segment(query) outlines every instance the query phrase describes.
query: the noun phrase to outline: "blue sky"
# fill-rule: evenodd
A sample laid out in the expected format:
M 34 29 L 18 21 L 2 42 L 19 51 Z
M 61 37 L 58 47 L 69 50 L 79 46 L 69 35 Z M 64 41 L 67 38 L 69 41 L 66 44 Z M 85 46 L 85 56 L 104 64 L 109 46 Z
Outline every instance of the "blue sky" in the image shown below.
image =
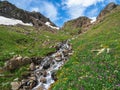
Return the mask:
M 14 4 L 18 7 L 28 11 L 36 11 L 41 13 L 45 16 L 49 18 L 50 18 L 50 20 L 56 24 L 56 25 L 61 27 L 64 23 L 65 22 L 69 20 L 74 19 L 81 16 L 86 16 L 90 18 L 95 18 L 99 13 L 107 4 L 111 2 L 115 2 L 116 4 L 120 4 L 120 0 L 7 0 L 10 2 Z

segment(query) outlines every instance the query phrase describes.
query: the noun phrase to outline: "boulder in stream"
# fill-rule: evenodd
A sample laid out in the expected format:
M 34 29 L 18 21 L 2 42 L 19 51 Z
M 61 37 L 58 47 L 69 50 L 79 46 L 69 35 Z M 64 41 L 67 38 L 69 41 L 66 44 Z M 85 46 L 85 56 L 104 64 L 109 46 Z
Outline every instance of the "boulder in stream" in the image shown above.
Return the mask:
M 32 88 L 33 88 L 38 84 L 37 80 L 29 79 L 31 80 L 26 80 L 20 85 L 19 89 L 15 89 L 18 90 L 32 90 Z
M 40 82 L 44 83 L 48 82 L 47 81 L 45 77 L 41 77 Z
M 52 71 L 51 76 L 54 81 L 58 80 L 57 79 L 57 71 Z
M 31 63 L 29 68 L 30 68 L 31 71 L 35 70 L 35 64 L 33 63 Z
M 43 69 L 47 69 L 50 68 L 51 64 L 54 64 L 53 60 L 49 57 L 48 56 L 48 61 L 46 58 L 46 60 L 43 64 Z

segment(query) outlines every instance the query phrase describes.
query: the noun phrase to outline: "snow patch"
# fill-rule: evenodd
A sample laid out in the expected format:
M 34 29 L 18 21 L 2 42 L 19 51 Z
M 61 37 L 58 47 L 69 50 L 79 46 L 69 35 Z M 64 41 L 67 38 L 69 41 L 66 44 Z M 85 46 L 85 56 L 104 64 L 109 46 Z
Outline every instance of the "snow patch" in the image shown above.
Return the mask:
M 51 25 L 50 26 L 50 22 L 47 22 L 44 24 L 53 29 L 55 29 L 59 30 L 59 27 L 55 27 Z
M 92 17 L 91 20 L 92 18 L 91 23 L 94 23 L 96 21 L 96 17 Z
M 0 16 L 0 25 L 15 25 L 19 24 L 29 26 L 33 26 L 32 23 L 24 23 L 20 20 L 11 18 L 3 17 L 5 16 Z

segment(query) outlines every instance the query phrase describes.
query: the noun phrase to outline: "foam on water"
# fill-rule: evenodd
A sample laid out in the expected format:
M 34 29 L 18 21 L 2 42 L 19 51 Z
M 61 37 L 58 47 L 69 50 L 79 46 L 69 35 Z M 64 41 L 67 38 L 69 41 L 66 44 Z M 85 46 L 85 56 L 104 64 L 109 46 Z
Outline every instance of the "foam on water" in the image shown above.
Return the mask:
M 37 78 L 39 84 L 34 88 L 33 89 L 33 90 L 37 90 L 38 87 L 42 87 L 44 90 L 48 90 L 49 87 L 51 87 L 49 86 L 55 82 L 52 77 L 52 73 L 58 70 L 59 68 L 60 70 L 60 67 L 64 65 L 66 58 L 68 58 L 68 56 L 65 56 L 63 52 L 66 50 L 68 50 L 68 53 L 70 53 L 71 49 L 71 47 L 68 43 L 68 41 L 64 42 L 66 43 L 62 43 L 62 44 L 58 51 L 55 52 L 57 53 L 54 53 L 51 55 L 44 58 L 40 65 L 39 69 L 35 70 L 34 73 L 36 74 Z M 40 82 L 40 79 L 44 76 L 40 75 L 37 75 L 36 72 L 38 72 L 42 70 L 44 65 L 49 62 L 52 57 L 52 60 L 50 61 L 55 63 L 51 63 L 49 68 L 45 70 L 47 72 L 47 76 L 45 77 L 46 81 L 46 83 L 44 83 Z M 59 53 L 61 56 L 60 60 L 61 59 L 62 60 L 56 61 L 55 58 Z

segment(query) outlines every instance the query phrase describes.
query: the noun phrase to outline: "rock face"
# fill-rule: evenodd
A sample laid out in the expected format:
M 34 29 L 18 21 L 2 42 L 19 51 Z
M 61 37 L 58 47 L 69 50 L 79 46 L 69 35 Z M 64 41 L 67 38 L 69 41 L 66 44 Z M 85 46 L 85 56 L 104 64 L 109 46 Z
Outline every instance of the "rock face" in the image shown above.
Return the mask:
M 88 17 L 82 16 L 84 17 L 80 17 L 76 19 L 72 20 L 69 21 L 65 23 L 64 28 L 67 24 L 72 23 L 72 26 L 70 26 L 76 28 L 85 26 L 85 25 L 90 23 L 90 19 Z
M 108 13 L 109 13 L 119 5 L 116 5 L 116 4 L 112 2 L 108 4 L 100 13 L 97 18 L 97 20 L 101 19 L 102 18 Z
M 81 33 L 82 32 L 82 28 L 84 28 L 84 31 L 87 26 L 88 28 L 91 22 L 91 19 L 87 18 L 89 17 L 82 16 L 84 17 L 80 17 L 76 19 L 72 20 L 69 21 L 65 23 L 62 29 L 65 30 L 69 29 L 72 30 L 78 29 L 78 32 L 76 33 Z
M 52 23 L 49 19 L 50 18 L 47 18 L 38 12 L 34 12 L 33 10 L 33 12 L 29 12 L 18 8 L 14 5 L 10 3 L 7 1 L 0 1 L 0 16 L 3 16 L 9 18 L 14 18 L 20 20 L 21 20 L 25 23 L 31 23 L 36 27 L 46 26 L 45 25 L 46 22 L 50 22 L 51 25 L 54 26 L 56 25 Z

